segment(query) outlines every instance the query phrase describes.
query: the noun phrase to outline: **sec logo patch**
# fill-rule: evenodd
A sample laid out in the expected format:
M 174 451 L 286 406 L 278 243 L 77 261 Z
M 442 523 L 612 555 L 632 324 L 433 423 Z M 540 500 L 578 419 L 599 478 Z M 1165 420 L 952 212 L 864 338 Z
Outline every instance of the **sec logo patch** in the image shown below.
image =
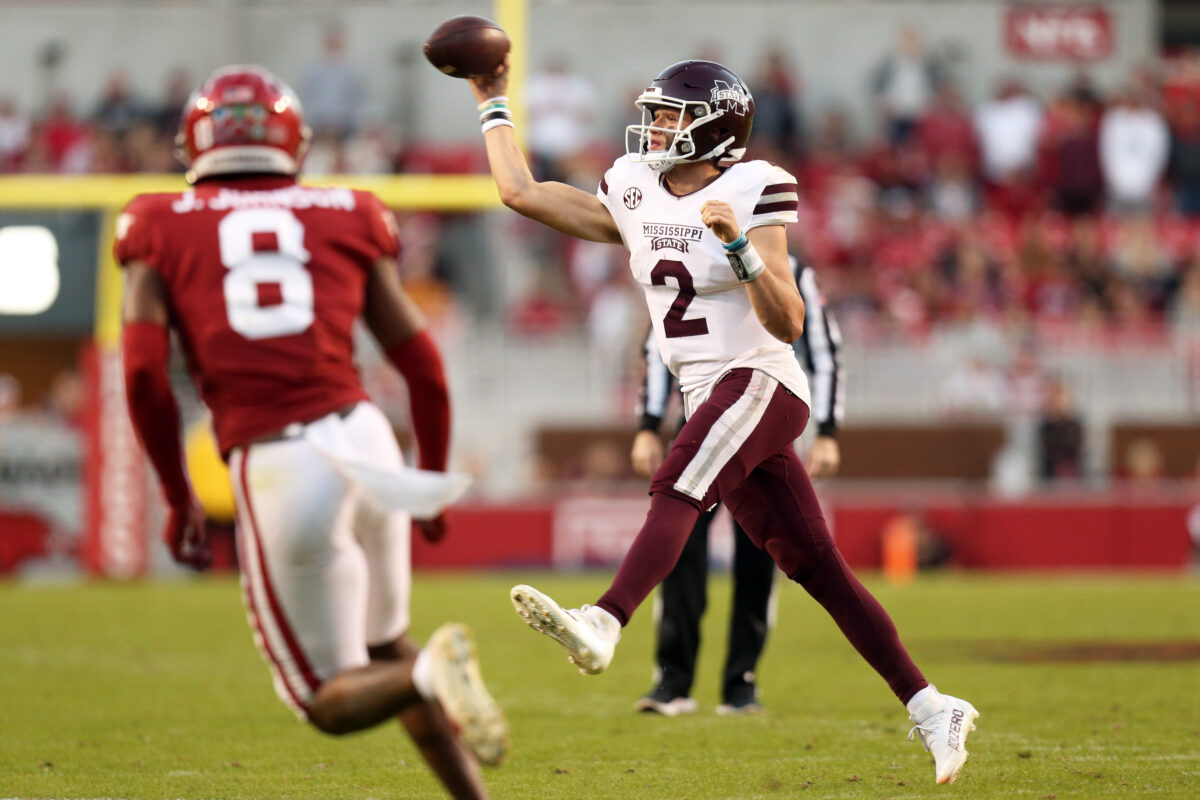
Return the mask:
M 642 193 L 637 187 L 631 187 L 624 192 L 623 199 L 626 208 L 632 210 L 639 206 L 642 200 Z

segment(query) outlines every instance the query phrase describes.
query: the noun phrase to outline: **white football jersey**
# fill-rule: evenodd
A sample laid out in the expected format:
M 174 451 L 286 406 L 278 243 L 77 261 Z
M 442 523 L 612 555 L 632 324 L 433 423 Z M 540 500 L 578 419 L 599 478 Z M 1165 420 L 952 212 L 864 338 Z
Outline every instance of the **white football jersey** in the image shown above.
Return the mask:
M 710 199 L 729 203 L 743 232 L 765 225 L 780 225 L 797 222 L 798 194 L 796 179 L 783 169 L 762 160 L 733 164 L 708 186 L 681 198 L 668 191 L 660 174 L 624 155 L 606 172 L 597 193 L 615 221 L 630 253 L 630 270 L 645 292 L 656 339 L 664 361 L 679 381 L 688 415 L 708 397 L 714 384 L 730 369 L 746 367 L 765 371 L 806 402 L 810 402 L 808 383 L 790 344 L 779 341 L 764 328 L 753 309 L 746 289 L 733 272 L 721 242 L 701 221 L 701 206 Z

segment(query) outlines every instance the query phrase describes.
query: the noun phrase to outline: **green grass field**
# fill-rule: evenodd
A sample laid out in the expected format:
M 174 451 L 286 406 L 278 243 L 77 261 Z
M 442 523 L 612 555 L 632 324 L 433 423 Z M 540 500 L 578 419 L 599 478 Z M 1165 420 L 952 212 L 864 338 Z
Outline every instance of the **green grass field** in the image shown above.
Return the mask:
M 419 575 L 414 590 L 414 633 L 422 639 L 444 619 L 462 619 L 475 629 L 489 685 L 506 710 L 513 734 L 508 762 L 485 776 L 497 798 L 924 798 L 1198 798 L 1200 786 L 1200 581 L 1188 578 L 944 576 L 899 588 L 867 581 L 892 614 L 917 663 L 943 690 L 969 698 L 982 712 L 967 768 L 953 787 L 934 786 L 932 765 L 920 744 L 907 742 L 908 717 L 880 679 L 859 659 L 820 608 L 796 585 L 781 586 L 778 623 L 759 671 L 766 715 L 736 719 L 715 716 L 729 582 L 714 579 L 694 717 L 670 719 L 635 714 L 631 704 L 650 684 L 651 618 L 648 604 L 628 629 L 609 672 L 585 679 L 569 666 L 557 645 L 524 627 L 507 603 L 508 586 L 527 580 L 571 605 L 594 600 L 609 577 L 520 574 Z M 334 740 L 299 725 L 274 695 L 249 633 L 233 579 L 131 585 L 0 586 L 0 798 L 433 798 L 441 793 L 396 725 Z

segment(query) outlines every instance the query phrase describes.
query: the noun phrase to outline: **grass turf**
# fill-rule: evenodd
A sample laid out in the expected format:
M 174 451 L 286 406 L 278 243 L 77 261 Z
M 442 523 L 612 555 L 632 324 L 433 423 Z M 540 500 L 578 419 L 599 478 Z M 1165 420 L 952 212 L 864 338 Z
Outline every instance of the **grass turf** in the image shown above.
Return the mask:
M 486 574 L 418 575 L 414 589 L 413 633 L 421 640 L 444 619 L 462 619 L 475 629 L 489 686 L 507 711 L 513 739 L 508 762 L 484 775 L 497 798 L 926 798 L 1195 798 L 1200 796 L 1200 662 L 1186 644 L 1200 642 L 1200 581 L 1173 577 L 1043 577 L 939 576 L 898 588 L 870 579 L 868 584 L 892 614 L 915 660 L 942 690 L 969 698 L 982 713 L 966 769 L 954 787 L 935 787 L 932 764 L 920 744 L 906 742 L 907 716 L 880 679 L 858 658 L 825 614 L 797 586 L 781 582 L 778 622 L 759 670 L 766 715 L 733 719 L 715 716 L 728 606 L 728 580 L 713 578 L 698 685 L 699 714 L 677 720 L 635 714 L 631 703 L 650 686 L 651 616 L 647 605 L 627 630 L 611 670 L 598 677 L 580 677 L 555 643 L 525 628 L 508 605 L 507 590 L 514 582 L 529 582 L 569 605 L 595 600 L 608 575 Z M 228 578 L 163 583 L 30 586 L 0 583 L 0 798 L 428 798 L 442 794 L 407 740 L 391 725 L 337 740 L 306 729 L 276 700 L 245 623 L 236 583 Z M 1172 644 L 1156 656 L 1127 645 Z M 1061 647 L 1064 643 L 1107 644 L 1107 648 Z

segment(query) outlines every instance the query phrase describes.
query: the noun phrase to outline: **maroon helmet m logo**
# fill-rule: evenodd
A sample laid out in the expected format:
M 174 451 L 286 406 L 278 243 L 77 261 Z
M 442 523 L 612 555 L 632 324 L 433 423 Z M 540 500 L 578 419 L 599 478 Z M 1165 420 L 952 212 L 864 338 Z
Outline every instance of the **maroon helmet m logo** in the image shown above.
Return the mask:
M 749 109 L 749 101 L 746 93 L 740 85 L 729 83 L 723 80 L 717 79 L 711 92 L 711 103 L 716 108 L 729 111 L 740 116 L 745 116 Z

